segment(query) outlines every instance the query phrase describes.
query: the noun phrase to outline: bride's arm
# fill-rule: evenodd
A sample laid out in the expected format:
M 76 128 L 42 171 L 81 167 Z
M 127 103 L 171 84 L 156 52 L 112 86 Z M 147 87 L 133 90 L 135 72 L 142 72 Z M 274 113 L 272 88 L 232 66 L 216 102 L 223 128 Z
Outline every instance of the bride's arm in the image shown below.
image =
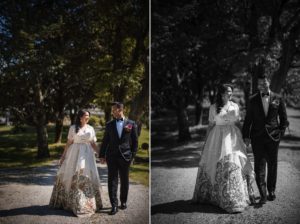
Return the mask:
M 64 151 L 60 159 L 59 164 L 60 166 L 62 164 L 65 158 L 67 151 L 69 147 L 69 146 L 73 144 L 74 140 L 69 139 L 66 144 L 64 148 Z
M 242 126 L 240 120 L 241 120 L 239 107 L 238 104 L 234 104 L 235 106 L 235 115 L 236 119 L 234 123 L 236 127 L 237 126 L 242 132 Z
M 209 123 L 206 133 L 205 140 L 206 140 L 210 132 L 216 124 L 215 117 L 216 115 L 216 111 L 215 104 L 212 104 L 209 109 Z
M 240 121 L 238 119 L 236 122 L 235 120 L 235 125 L 241 130 L 242 130 L 242 126 Z
M 210 132 L 216 124 L 216 122 L 214 121 L 210 121 L 207 129 L 205 138 L 206 140 Z
M 98 154 L 99 152 L 99 150 L 97 146 L 96 142 L 92 141 L 91 144 L 92 148 L 93 148 L 95 153 Z
M 92 128 L 92 133 L 93 139 L 92 137 L 91 145 L 94 150 L 94 152 L 98 155 L 99 154 L 99 150 L 97 144 L 96 145 L 97 140 L 96 135 L 94 128 Z

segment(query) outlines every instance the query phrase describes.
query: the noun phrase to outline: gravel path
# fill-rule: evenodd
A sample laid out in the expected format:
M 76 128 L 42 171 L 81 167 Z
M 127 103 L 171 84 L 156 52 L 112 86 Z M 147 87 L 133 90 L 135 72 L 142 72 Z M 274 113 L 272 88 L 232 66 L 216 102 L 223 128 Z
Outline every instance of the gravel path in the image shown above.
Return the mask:
M 277 197 L 275 201 L 269 202 L 261 207 L 257 205 L 248 207 L 243 213 L 235 214 L 228 214 L 217 207 L 209 205 L 194 205 L 190 204 L 194 189 L 197 171 L 197 164 L 199 161 L 200 150 L 203 142 L 196 141 L 192 141 L 188 144 L 169 148 L 161 146 L 152 148 L 152 166 L 152 193 L 151 197 L 152 203 L 151 211 L 152 215 L 151 217 L 152 223 L 216 223 L 220 224 L 239 223 L 248 224 L 257 223 L 261 224 L 268 223 L 300 223 L 300 156 L 300 110 L 287 109 L 290 123 L 290 131 L 280 145 L 278 169 L 278 177 L 276 193 Z M 255 195 L 259 196 L 256 185 L 255 187 Z M 253 162 L 253 155 L 249 153 L 250 158 Z
M 112 216 L 108 214 L 111 208 L 109 201 L 107 189 L 107 170 L 106 166 L 98 165 L 103 192 L 102 196 L 104 207 L 100 212 L 95 214 L 89 218 L 76 218 L 71 212 L 60 210 L 50 209 L 48 205 L 52 191 L 55 175 L 57 171 L 57 165 L 52 165 L 39 168 L 21 170 L 15 169 L 4 169 L 0 170 L 0 224 L 9 223 L 14 224 L 18 223 L 27 224 L 51 224 L 58 223 L 63 224 L 92 223 L 102 223 L 143 224 L 149 223 L 149 189 L 142 185 L 130 181 L 130 186 L 128 202 L 128 208 L 125 210 L 120 210 L 116 215 Z

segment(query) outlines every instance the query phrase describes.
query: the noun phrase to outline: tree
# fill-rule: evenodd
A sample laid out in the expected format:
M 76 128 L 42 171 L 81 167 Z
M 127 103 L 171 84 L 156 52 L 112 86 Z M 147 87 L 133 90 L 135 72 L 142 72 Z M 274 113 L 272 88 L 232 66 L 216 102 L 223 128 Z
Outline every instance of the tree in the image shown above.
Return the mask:
M 152 59 L 153 109 L 159 108 L 167 105 L 175 108 L 178 106 L 182 109 L 192 101 L 196 102 L 196 113 L 198 118 L 201 110 L 200 103 L 202 99 L 204 89 L 215 92 L 216 83 L 233 81 L 246 91 L 244 95 L 248 96 L 257 91 L 257 76 L 261 73 L 266 73 L 271 79 L 271 89 L 276 92 L 280 92 L 288 73 L 299 58 L 298 44 L 299 40 L 299 2 L 294 0 L 288 1 L 240 1 L 236 0 L 216 1 L 187 1 L 163 2 L 153 1 L 153 14 L 152 49 L 153 55 Z M 190 101 L 185 103 L 180 102 L 186 98 Z M 170 102 L 170 98 L 175 98 L 174 103 Z M 241 83 L 241 79 L 247 79 Z
M 96 96 L 104 96 L 106 106 L 112 100 L 123 100 L 129 103 L 130 99 L 139 93 L 141 86 L 139 82 L 146 77 L 143 59 L 146 51 L 148 33 L 147 22 L 147 16 L 143 14 L 146 10 L 146 3 L 138 1 L 128 1 L 121 4 L 117 2 L 111 4 L 105 1 L 64 1 L 34 1 L 18 2 L 3 1 L 0 5 L 1 24 L 0 34 L 1 38 L 0 47 L 2 54 L 0 58 L 1 65 L 0 70 L 1 93 L 0 100 L 2 109 L 10 108 L 18 120 L 37 127 L 38 157 L 49 157 L 47 130 L 46 126 L 50 121 L 56 123 L 56 142 L 60 142 L 64 118 L 68 110 L 73 123 L 79 108 L 89 107 L 95 100 Z M 16 88 L 12 91 L 9 91 L 12 85 Z M 108 6 L 112 10 L 106 10 Z M 141 18 L 136 22 L 137 17 Z M 137 31 L 142 29 L 142 33 Z

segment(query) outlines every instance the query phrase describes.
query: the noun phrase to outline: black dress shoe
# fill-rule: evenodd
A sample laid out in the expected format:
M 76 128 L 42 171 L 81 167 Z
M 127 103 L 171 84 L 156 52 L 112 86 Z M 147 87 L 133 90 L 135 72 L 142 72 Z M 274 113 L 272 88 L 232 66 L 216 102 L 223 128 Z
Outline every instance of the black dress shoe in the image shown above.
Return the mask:
M 121 203 L 120 209 L 125 210 L 127 207 L 126 203 Z
M 269 192 L 268 199 L 270 201 L 274 201 L 276 199 L 276 195 L 275 195 L 274 191 L 270 191 L 272 192 Z
M 267 200 L 265 197 L 263 198 L 261 198 L 259 202 L 259 204 L 265 204 Z
M 111 210 L 110 215 L 114 215 L 118 212 L 118 208 L 114 206 L 113 206 Z

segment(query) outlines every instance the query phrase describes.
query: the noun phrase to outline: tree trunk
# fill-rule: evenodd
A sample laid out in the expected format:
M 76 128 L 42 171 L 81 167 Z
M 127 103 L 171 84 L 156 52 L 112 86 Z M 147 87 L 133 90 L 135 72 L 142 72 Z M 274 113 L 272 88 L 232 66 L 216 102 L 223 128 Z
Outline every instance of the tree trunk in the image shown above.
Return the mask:
M 202 104 L 204 93 L 204 89 L 203 85 L 199 84 L 198 83 L 199 88 L 198 93 L 198 95 L 195 100 L 195 125 L 197 125 L 202 123 L 202 115 L 203 111 Z
M 247 80 L 244 84 L 244 89 L 243 87 L 244 93 L 245 102 L 245 106 L 246 110 L 248 108 L 249 100 L 251 93 L 252 89 L 251 91 L 251 82 L 247 82 Z
M 141 90 L 135 97 L 132 101 L 130 109 L 129 118 L 136 121 L 139 121 L 141 116 L 143 115 L 145 107 L 147 107 L 149 103 L 149 77 L 148 68 L 148 64 L 146 61 L 145 66 L 145 78 L 141 81 L 142 85 L 142 89 Z
M 105 122 L 107 122 L 111 120 L 111 107 L 110 106 L 106 106 L 104 109 L 105 117 Z
M 177 101 L 176 113 L 177 117 L 178 127 L 179 134 L 178 139 L 179 142 L 183 142 L 188 141 L 192 138 L 191 137 L 189 129 L 189 121 L 185 103 L 184 101 L 184 97 L 182 96 L 183 97 L 178 96 Z
M 37 158 L 41 159 L 42 158 L 49 158 L 50 156 L 48 145 L 48 141 L 47 126 L 40 122 L 40 123 L 36 125 L 37 136 L 38 150 Z
M 71 125 L 75 124 L 77 113 L 77 111 L 78 113 L 77 108 L 73 107 L 75 108 L 70 109 L 70 115 Z M 73 113 L 72 111 L 73 109 Z
M 188 117 L 187 113 L 186 108 L 180 107 L 180 105 L 177 109 L 176 113 L 177 113 L 178 126 L 179 130 L 179 135 L 178 140 L 179 142 L 183 142 L 191 140 L 191 137 L 189 129 L 189 124 Z
M 60 113 L 57 119 L 56 118 L 55 134 L 55 143 L 61 143 L 62 138 L 63 126 L 64 117 L 64 113 Z
M 256 93 L 258 90 L 258 78 L 257 74 L 253 74 L 252 77 L 252 92 L 253 90 L 252 94 Z
M 41 86 L 40 81 L 37 76 L 36 80 L 35 89 L 35 110 L 34 123 L 36 128 L 37 136 L 37 141 L 38 147 L 37 158 L 46 158 L 50 157 L 49 149 L 48 146 L 48 142 L 47 125 L 48 121 L 46 116 L 46 112 L 44 106 L 44 95 Z
M 202 105 L 200 101 L 201 100 L 196 100 L 195 111 L 195 125 L 198 125 L 200 123 L 201 125 L 202 121 L 202 111 L 203 113 Z
M 113 89 L 113 95 L 114 101 L 120 102 L 124 103 L 124 99 L 127 93 L 127 89 L 124 87 L 128 85 L 125 83 L 123 83 L 119 86 L 115 86 Z
M 293 59 L 294 54 L 296 50 L 296 39 L 298 36 L 300 32 L 300 24 L 297 25 L 299 26 L 296 26 L 291 30 L 289 38 L 282 43 L 282 56 L 279 69 L 275 72 L 272 78 L 270 88 L 273 92 L 280 93 L 282 87 L 285 83 L 286 77 L 287 77 L 290 66 Z

